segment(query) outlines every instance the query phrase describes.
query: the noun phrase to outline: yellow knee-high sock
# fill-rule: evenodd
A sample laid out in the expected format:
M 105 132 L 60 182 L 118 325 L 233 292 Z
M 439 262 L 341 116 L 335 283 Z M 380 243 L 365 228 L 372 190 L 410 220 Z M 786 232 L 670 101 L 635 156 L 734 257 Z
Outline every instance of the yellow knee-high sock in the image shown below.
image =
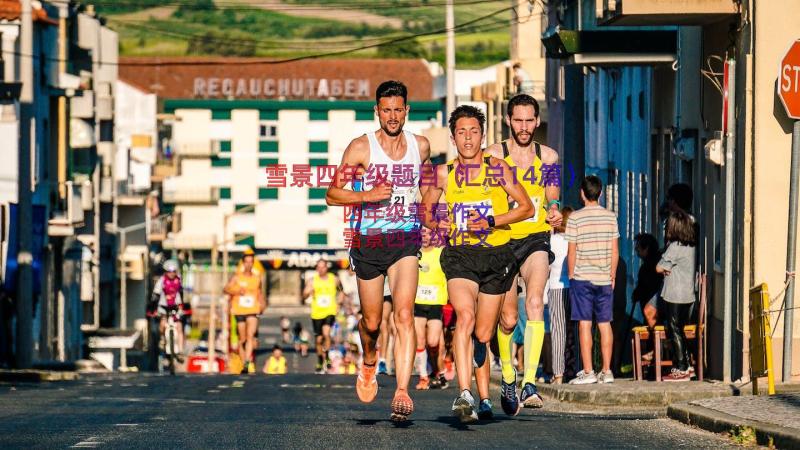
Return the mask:
M 513 332 L 508 334 L 504 333 L 502 327 L 498 325 L 497 334 L 500 362 L 501 360 L 502 374 L 503 382 L 510 383 L 514 382 L 515 374 L 512 362 L 512 342 Z
M 524 344 L 525 358 L 524 362 L 525 370 L 523 381 L 523 386 L 527 383 L 535 384 L 536 374 L 540 359 L 545 333 L 544 321 L 534 321 L 528 320 L 526 323 L 524 337 Z

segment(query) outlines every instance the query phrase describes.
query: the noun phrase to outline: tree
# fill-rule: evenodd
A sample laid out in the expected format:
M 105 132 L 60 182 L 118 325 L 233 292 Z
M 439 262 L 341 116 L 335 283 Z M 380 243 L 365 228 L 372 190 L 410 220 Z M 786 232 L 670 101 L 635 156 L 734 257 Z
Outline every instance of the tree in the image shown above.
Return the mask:
M 383 44 L 377 47 L 377 52 L 376 56 L 380 58 L 403 58 L 410 59 L 423 58 L 427 59 L 427 53 L 423 46 L 415 39 L 411 40 L 392 43 Z

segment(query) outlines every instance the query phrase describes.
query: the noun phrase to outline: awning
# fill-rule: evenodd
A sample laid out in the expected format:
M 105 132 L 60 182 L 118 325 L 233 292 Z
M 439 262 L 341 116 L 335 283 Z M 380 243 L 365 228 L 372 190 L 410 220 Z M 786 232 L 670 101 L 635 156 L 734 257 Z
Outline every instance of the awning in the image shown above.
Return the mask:
M 578 31 L 563 29 L 559 27 L 551 27 L 542 36 L 542 41 L 546 49 L 548 58 L 567 59 L 571 64 L 594 65 L 646 65 L 672 63 L 676 60 L 677 46 L 677 32 L 673 30 L 601 30 Z

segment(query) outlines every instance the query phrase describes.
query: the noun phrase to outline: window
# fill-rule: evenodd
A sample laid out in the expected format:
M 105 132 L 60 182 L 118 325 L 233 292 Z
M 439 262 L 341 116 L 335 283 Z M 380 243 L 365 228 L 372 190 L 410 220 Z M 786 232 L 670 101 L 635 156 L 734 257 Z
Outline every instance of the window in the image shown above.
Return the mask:
M 314 153 L 328 153 L 328 141 L 309 141 L 309 152 Z
M 214 167 L 231 167 L 231 159 L 230 157 L 226 157 L 212 156 L 211 159 L 211 166 Z
M 309 199 L 325 199 L 327 191 L 327 189 L 325 188 L 309 188 Z
M 323 166 L 328 164 L 328 159 L 326 158 L 311 158 L 313 159 L 309 159 L 309 164 L 313 167 L 319 166 Z
M 230 120 L 231 118 L 231 111 L 229 110 L 212 110 L 212 120 Z
M 260 137 L 265 138 L 276 137 L 277 135 L 277 126 L 273 125 L 267 125 L 263 124 L 261 125 L 260 126 Z
M 327 205 L 308 205 L 308 213 L 311 214 L 316 214 L 323 213 L 327 211 Z
M 278 152 L 279 150 L 278 142 L 276 141 L 260 141 L 259 144 L 259 152 L 268 152 L 266 153 Z
M 313 110 L 309 112 L 309 119 L 312 121 L 324 121 L 328 120 L 328 111 L 326 110 L 321 111 Z
M 231 152 L 232 148 L 232 142 L 230 141 L 217 141 L 219 144 L 219 151 L 222 152 Z
M 260 110 L 259 113 L 259 119 L 263 121 L 264 120 L 278 120 L 278 111 L 274 110 Z
M 308 245 L 328 245 L 327 231 L 322 231 L 320 232 L 308 232 Z
M 261 200 L 278 200 L 278 188 L 266 188 L 260 187 L 258 191 L 258 198 Z
M 355 119 L 358 121 L 371 121 L 375 118 L 375 114 L 373 110 L 357 110 Z
M 259 158 L 259 166 L 260 168 L 264 168 L 270 165 L 274 165 L 278 164 L 278 158 Z
M 231 188 L 229 187 L 222 187 L 219 189 L 220 195 L 220 199 L 231 199 Z

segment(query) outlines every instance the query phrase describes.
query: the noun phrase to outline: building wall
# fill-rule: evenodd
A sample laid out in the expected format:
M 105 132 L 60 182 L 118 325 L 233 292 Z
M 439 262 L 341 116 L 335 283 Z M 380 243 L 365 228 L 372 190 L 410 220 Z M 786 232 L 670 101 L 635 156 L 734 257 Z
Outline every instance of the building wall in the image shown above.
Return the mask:
M 750 286 L 764 282 L 768 283 L 772 297 L 781 290 L 785 280 L 789 189 L 791 134 L 791 120 L 786 117 L 779 99 L 776 95 L 776 83 L 779 63 L 790 43 L 799 37 L 796 17 L 800 17 L 800 3 L 788 0 L 776 2 L 763 0 L 755 2 L 755 7 L 751 14 L 754 26 L 752 135 L 748 137 L 753 147 L 752 164 L 752 210 L 748 218 L 752 219 L 752 266 L 748 272 L 752 271 Z M 800 314 L 796 310 L 786 312 L 794 315 L 792 373 L 795 380 L 800 378 Z M 772 315 L 775 330 L 773 338 L 776 369 L 781 374 L 781 363 L 783 332 L 784 327 L 782 319 L 775 323 L 776 315 Z M 796 289 L 795 307 L 800 306 Z
M 191 108 L 192 101 L 184 101 L 173 111 L 180 119 L 173 127 L 174 147 L 179 149 L 183 143 L 217 142 L 221 153 L 211 157 L 182 158 L 177 185 L 195 189 L 210 186 L 220 188 L 220 200 L 209 205 L 178 204 L 175 209 L 181 214 L 179 235 L 209 241 L 212 234 L 222 243 L 224 215 L 230 215 L 226 239 L 240 246 L 247 245 L 262 249 L 271 249 L 344 248 L 344 208 L 328 208 L 324 199 L 326 186 L 317 187 L 317 166 L 337 166 L 347 146 L 355 137 L 379 128 L 370 102 L 323 102 L 324 109 L 311 102 L 299 102 L 290 109 L 278 109 L 280 102 L 238 102 L 213 104 L 217 109 L 208 109 L 208 103 L 196 102 L 197 108 Z M 411 115 L 404 128 L 419 135 L 427 128 L 439 110 L 439 102 L 411 103 Z M 266 166 L 271 164 L 286 164 L 286 187 L 267 188 Z M 291 172 L 296 165 L 309 165 L 312 172 L 311 186 L 292 186 Z M 252 207 L 241 213 L 230 214 L 247 207 Z M 311 105 L 305 109 L 296 108 L 304 104 Z M 229 105 L 227 111 L 222 110 L 222 105 Z

